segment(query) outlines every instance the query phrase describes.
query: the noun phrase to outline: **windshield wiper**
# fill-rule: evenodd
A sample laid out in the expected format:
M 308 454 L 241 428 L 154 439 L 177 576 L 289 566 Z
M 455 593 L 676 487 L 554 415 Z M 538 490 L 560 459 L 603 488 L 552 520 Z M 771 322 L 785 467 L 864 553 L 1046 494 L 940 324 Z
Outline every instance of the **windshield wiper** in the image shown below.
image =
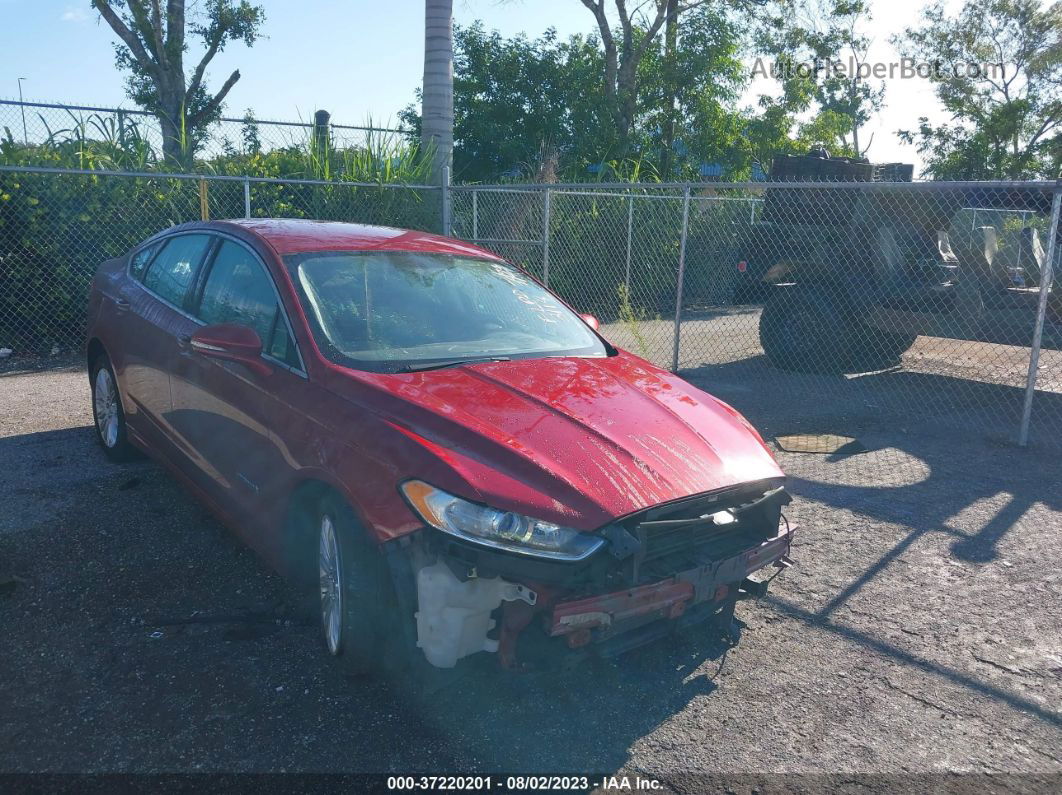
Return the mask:
M 490 356 L 446 361 L 414 364 L 407 365 L 396 370 L 397 373 L 406 373 L 433 370 L 485 362 L 493 362 L 510 361 L 512 358 L 505 356 Z

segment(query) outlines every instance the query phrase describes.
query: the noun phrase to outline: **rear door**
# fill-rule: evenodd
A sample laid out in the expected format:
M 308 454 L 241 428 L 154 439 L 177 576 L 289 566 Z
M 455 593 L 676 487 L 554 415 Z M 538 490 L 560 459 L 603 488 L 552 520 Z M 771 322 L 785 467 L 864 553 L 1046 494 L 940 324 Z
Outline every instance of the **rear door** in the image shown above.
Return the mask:
M 256 514 L 273 477 L 285 467 L 268 419 L 275 412 L 275 393 L 290 388 L 291 382 L 305 385 L 304 370 L 274 283 L 263 263 L 250 248 L 233 238 L 221 237 L 202 276 L 191 309 L 199 324 L 238 324 L 254 329 L 263 344 L 263 357 L 273 368 L 269 374 L 256 373 L 241 364 L 204 356 L 186 347 L 173 374 L 171 423 L 188 453 L 193 470 L 189 473 L 219 500 L 225 509 L 244 518 Z
M 187 310 L 187 304 L 212 238 L 205 233 L 185 233 L 166 238 L 135 253 L 130 260 L 130 279 L 126 280 L 117 296 L 116 324 L 119 340 L 115 357 L 119 364 L 124 391 L 131 404 L 127 409 L 128 420 L 135 432 L 151 441 L 172 443 L 173 435 L 168 420 L 171 404 L 169 377 L 186 338 L 198 326 Z

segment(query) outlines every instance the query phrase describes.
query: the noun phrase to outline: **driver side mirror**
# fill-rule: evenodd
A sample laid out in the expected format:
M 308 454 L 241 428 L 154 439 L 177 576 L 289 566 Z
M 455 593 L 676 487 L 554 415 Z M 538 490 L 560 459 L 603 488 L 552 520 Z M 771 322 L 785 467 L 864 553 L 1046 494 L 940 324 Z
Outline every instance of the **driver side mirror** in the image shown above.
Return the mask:
M 594 316 L 589 314 L 580 314 L 581 319 L 589 326 L 595 331 L 599 330 L 599 323 L 598 319 Z
M 231 324 L 218 324 L 202 327 L 191 336 L 190 345 L 193 351 L 207 357 L 237 362 L 259 375 L 269 375 L 273 368 L 261 358 L 262 350 L 262 343 L 257 333 L 252 329 L 246 326 Z

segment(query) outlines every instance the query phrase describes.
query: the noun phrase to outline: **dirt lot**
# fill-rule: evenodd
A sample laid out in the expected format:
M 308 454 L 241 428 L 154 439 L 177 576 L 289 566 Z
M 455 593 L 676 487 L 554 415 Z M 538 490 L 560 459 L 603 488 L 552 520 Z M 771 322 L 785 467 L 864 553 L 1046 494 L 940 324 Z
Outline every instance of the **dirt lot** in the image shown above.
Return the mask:
M 954 773 L 991 773 L 996 789 L 1056 791 L 1062 777 L 1062 466 L 1053 446 L 1019 451 L 1007 441 L 1013 418 L 997 413 L 1012 400 L 1002 387 L 900 372 L 860 380 L 781 376 L 755 358 L 692 371 L 687 377 L 745 410 L 767 432 L 826 431 L 857 434 L 871 451 L 842 459 L 779 453 L 797 498 L 788 515 L 801 529 L 793 556 L 799 564 L 776 579 L 768 599 L 738 606 L 747 627 L 740 645 L 729 652 L 702 631 L 554 678 L 505 676 L 480 666 L 431 698 L 414 700 L 384 683 L 345 679 L 327 659 L 295 595 L 152 463 L 111 466 L 93 446 L 86 377 L 76 370 L 0 375 L 0 461 L 4 462 L 0 549 L 0 771 L 119 771 L 630 772 L 659 777 L 672 791 L 697 792 L 738 773 L 770 788 L 773 773 L 844 773 L 840 779 L 806 779 L 811 789 L 857 782 L 856 774 L 945 774 L 931 781 L 955 782 Z M 943 419 L 903 410 L 922 397 L 928 406 L 945 395 L 960 409 Z M 915 779 L 859 779 L 864 790 L 913 786 Z

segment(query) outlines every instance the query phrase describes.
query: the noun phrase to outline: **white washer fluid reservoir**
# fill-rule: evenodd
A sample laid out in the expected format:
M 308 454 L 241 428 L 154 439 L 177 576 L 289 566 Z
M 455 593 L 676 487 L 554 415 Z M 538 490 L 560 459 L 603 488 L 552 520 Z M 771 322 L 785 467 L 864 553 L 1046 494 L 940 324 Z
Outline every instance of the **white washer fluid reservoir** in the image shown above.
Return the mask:
M 496 624 L 489 614 L 504 601 L 522 600 L 532 605 L 536 602 L 536 594 L 524 586 L 497 578 L 488 579 L 472 578 L 463 582 L 456 577 L 443 561 L 419 569 L 417 576 L 418 598 L 417 627 L 418 645 L 432 665 L 441 668 L 453 668 L 459 659 L 479 651 L 497 652 L 498 641 L 487 638 L 487 634 Z

